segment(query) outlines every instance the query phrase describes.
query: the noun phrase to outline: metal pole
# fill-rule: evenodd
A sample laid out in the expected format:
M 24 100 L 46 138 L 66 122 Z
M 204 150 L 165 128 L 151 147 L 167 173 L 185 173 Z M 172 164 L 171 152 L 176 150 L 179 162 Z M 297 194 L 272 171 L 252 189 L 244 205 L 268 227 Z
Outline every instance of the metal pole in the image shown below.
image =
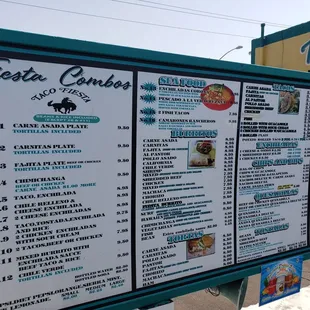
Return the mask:
M 261 26 L 261 39 L 260 37 L 261 42 L 260 46 L 261 48 L 261 52 L 260 65 L 265 65 L 264 52 L 264 39 L 265 35 L 264 37 L 265 27 L 265 23 L 262 23 Z
M 238 46 L 230 50 L 223 55 L 219 60 L 220 60 L 229 53 L 233 51 L 234 50 L 242 49 L 244 47 L 240 45 L 238 45 Z
M 227 52 L 220 58 L 218 59 L 220 60 L 229 53 L 236 49 L 237 48 L 234 48 L 232 49 Z
M 263 48 L 264 42 L 264 37 L 265 23 L 262 23 L 261 26 L 261 45 Z

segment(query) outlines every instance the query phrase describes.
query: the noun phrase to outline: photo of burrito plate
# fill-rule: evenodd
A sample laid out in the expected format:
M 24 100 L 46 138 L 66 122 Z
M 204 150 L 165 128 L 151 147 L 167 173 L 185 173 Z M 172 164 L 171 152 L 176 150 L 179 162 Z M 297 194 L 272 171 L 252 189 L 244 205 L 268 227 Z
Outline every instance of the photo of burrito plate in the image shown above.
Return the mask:
M 215 167 L 216 147 L 216 142 L 212 140 L 199 140 L 197 141 L 189 142 L 189 161 L 188 165 L 189 167 L 210 168 Z
M 189 240 L 186 242 L 187 252 L 187 259 L 191 259 L 205 256 L 210 255 L 215 253 L 215 234 L 208 234 L 204 235 L 200 238 Z
M 288 114 L 295 115 L 299 113 L 300 98 L 300 94 L 299 90 L 295 90 L 294 92 L 290 92 L 282 91 L 279 94 L 279 100 L 278 113 L 281 114 Z

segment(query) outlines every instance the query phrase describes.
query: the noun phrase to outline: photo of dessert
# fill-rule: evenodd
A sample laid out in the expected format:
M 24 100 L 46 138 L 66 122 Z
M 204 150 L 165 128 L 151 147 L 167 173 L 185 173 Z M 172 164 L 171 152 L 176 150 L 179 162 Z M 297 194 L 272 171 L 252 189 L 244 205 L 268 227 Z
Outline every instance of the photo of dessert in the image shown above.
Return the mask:
M 212 140 L 198 140 L 196 141 L 190 141 L 189 144 L 188 168 L 213 168 L 215 167 L 216 147 L 216 142 Z
M 215 234 L 205 234 L 200 238 L 189 240 L 186 242 L 187 254 L 187 259 L 191 259 L 205 256 L 210 255 L 215 253 Z

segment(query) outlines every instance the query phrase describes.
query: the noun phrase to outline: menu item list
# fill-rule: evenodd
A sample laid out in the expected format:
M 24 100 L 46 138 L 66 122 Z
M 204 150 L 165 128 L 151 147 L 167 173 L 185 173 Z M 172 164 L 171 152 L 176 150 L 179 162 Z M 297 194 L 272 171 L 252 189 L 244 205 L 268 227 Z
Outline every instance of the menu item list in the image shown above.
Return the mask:
M 242 108 L 243 112 L 240 133 L 238 170 L 237 228 L 237 249 L 238 262 L 243 262 L 307 246 L 307 220 L 308 198 L 309 163 L 308 133 L 305 127 L 307 111 L 308 90 L 298 89 L 289 85 L 271 85 L 244 83 Z
M 143 287 L 214 269 L 233 264 L 233 222 L 234 182 L 233 173 L 236 149 L 240 83 L 235 82 L 139 72 L 138 79 L 138 88 L 137 146 L 136 233 L 137 287 Z
M 1 179 L 0 196 L 0 309 L 58 309 L 131 291 L 131 207 L 131 202 L 132 76 L 131 72 L 82 66 L 29 61 L 3 58 L 0 65 L 7 74 L 2 73 L 1 88 L 2 97 L 0 123 L 1 149 L 0 156 Z

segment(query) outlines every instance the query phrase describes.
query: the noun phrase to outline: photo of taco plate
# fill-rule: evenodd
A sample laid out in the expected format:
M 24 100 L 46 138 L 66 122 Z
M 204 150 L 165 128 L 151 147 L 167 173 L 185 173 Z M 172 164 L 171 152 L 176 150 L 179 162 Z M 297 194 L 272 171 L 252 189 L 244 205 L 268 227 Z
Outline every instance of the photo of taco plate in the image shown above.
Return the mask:
M 288 114 L 295 115 L 299 114 L 300 98 L 300 94 L 299 90 L 295 90 L 294 92 L 290 92 L 282 91 L 279 94 L 279 98 L 278 113 L 281 114 Z
M 200 238 L 189 240 L 186 242 L 187 252 L 187 259 L 191 259 L 205 256 L 210 255 L 215 253 L 215 234 L 208 234 L 204 235 Z

